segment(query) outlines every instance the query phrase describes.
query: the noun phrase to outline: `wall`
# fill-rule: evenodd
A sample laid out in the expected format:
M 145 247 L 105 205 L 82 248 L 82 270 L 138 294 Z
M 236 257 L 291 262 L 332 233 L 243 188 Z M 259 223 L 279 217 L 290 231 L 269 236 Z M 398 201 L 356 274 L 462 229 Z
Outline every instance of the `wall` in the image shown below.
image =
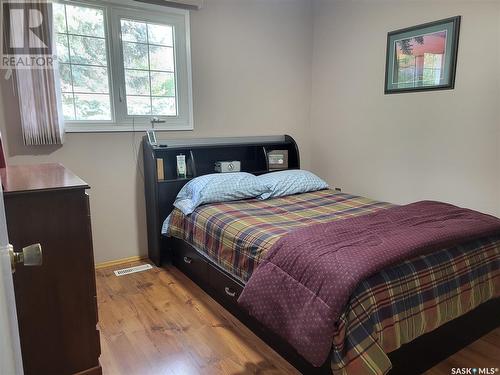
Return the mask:
M 217 136 L 273 135 L 286 133 L 296 137 L 301 148 L 304 166 L 309 166 L 309 151 L 306 135 L 309 120 L 312 26 L 312 9 L 310 1 L 296 0 L 206 0 L 204 9 L 191 13 L 192 55 L 195 130 L 191 132 L 165 132 L 160 134 L 159 139 Z M 9 164 L 52 162 L 61 162 L 91 184 L 91 208 L 95 258 L 99 262 L 147 253 L 145 214 L 142 177 L 138 160 L 140 133 L 108 133 L 68 134 L 66 142 L 62 147 L 26 147 L 22 145 L 17 104 L 17 99 L 12 95 L 11 83 L 1 79 L 0 126 L 7 150 Z
M 313 15 L 314 32 L 310 147 L 314 150 L 311 163 L 315 171 L 346 191 L 398 203 L 403 203 L 423 199 L 435 199 L 462 205 L 500 216 L 500 2 L 475 0 L 467 1 L 436 0 L 406 1 L 364 0 L 341 1 L 315 0 Z M 393 30 L 462 14 L 456 90 L 390 95 L 383 95 L 387 31 Z

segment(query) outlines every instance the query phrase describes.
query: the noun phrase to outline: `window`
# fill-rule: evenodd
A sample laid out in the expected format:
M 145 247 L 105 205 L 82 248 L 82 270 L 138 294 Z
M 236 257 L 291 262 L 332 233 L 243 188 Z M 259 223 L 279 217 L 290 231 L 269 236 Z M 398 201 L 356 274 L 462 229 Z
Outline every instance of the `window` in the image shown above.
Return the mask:
M 158 117 L 166 123 L 155 128 L 170 130 L 192 130 L 192 110 L 189 38 L 189 12 L 152 5 L 140 9 L 111 5 L 107 2 L 84 2 L 62 1 L 54 5 L 54 22 L 64 116 L 67 131 L 97 131 L 142 130 L 150 128 L 151 117 Z
M 416 76 L 417 71 L 416 66 L 416 60 L 415 56 L 411 55 L 407 55 L 403 54 L 402 56 L 397 59 L 397 69 L 396 74 L 397 72 L 398 87 L 402 88 L 404 87 L 408 87 L 408 84 L 414 85 L 417 79 Z
M 111 111 L 109 83 L 109 73 L 104 22 L 104 12 L 99 9 L 58 4 L 54 4 L 56 38 L 63 106 L 64 120 L 111 120 Z
M 160 115 L 175 116 L 177 112 L 176 106 L 175 83 L 175 71 L 172 26 L 158 25 L 148 23 L 136 22 L 131 20 L 121 19 L 121 28 L 122 51 L 124 59 L 127 111 L 129 115 Z
M 443 79 L 443 67 L 444 63 L 443 54 L 425 53 L 424 54 L 423 79 L 423 83 L 427 85 L 438 85 L 442 83 Z

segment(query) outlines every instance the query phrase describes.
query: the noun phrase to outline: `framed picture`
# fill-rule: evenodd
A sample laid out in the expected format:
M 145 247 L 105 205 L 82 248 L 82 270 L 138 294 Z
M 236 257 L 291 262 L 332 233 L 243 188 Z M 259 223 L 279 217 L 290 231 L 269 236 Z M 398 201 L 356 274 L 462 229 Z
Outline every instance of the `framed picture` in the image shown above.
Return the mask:
M 387 46 L 385 88 L 385 94 L 417 91 L 447 89 L 454 89 L 460 24 L 461 16 L 445 19 L 412 27 L 394 31 L 388 33 Z
M 272 150 L 267 153 L 268 163 L 268 167 L 270 171 L 281 170 L 288 169 L 288 150 Z

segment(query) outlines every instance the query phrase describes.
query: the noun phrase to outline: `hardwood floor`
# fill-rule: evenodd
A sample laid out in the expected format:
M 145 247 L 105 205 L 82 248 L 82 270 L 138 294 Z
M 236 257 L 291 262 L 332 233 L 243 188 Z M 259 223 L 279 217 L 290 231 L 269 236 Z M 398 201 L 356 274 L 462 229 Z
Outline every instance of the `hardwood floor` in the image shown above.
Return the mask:
M 116 267 L 97 270 L 97 287 L 102 353 L 100 361 L 105 375 L 124 374 L 128 375 L 167 374 L 185 375 L 196 374 L 299 374 L 296 370 L 241 323 L 174 267 L 157 268 L 144 272 L 117 277 L 112 272 Z M 500 363 L 500 327 L 426 372 L 427 375 L 450 375 L 452 367 L 498 367 Z M 119 268 L 145 263 L 136 262 Z

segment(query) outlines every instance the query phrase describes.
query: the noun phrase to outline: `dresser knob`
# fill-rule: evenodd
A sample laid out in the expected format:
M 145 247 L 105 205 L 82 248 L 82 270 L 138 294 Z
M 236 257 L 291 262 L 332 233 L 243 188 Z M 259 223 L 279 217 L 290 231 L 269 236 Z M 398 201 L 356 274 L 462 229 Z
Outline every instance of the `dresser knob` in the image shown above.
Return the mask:
M 186 256 L 183 258 L 183 259 L 185 263 L 190 264 L 192 263 L 192 259 Z

